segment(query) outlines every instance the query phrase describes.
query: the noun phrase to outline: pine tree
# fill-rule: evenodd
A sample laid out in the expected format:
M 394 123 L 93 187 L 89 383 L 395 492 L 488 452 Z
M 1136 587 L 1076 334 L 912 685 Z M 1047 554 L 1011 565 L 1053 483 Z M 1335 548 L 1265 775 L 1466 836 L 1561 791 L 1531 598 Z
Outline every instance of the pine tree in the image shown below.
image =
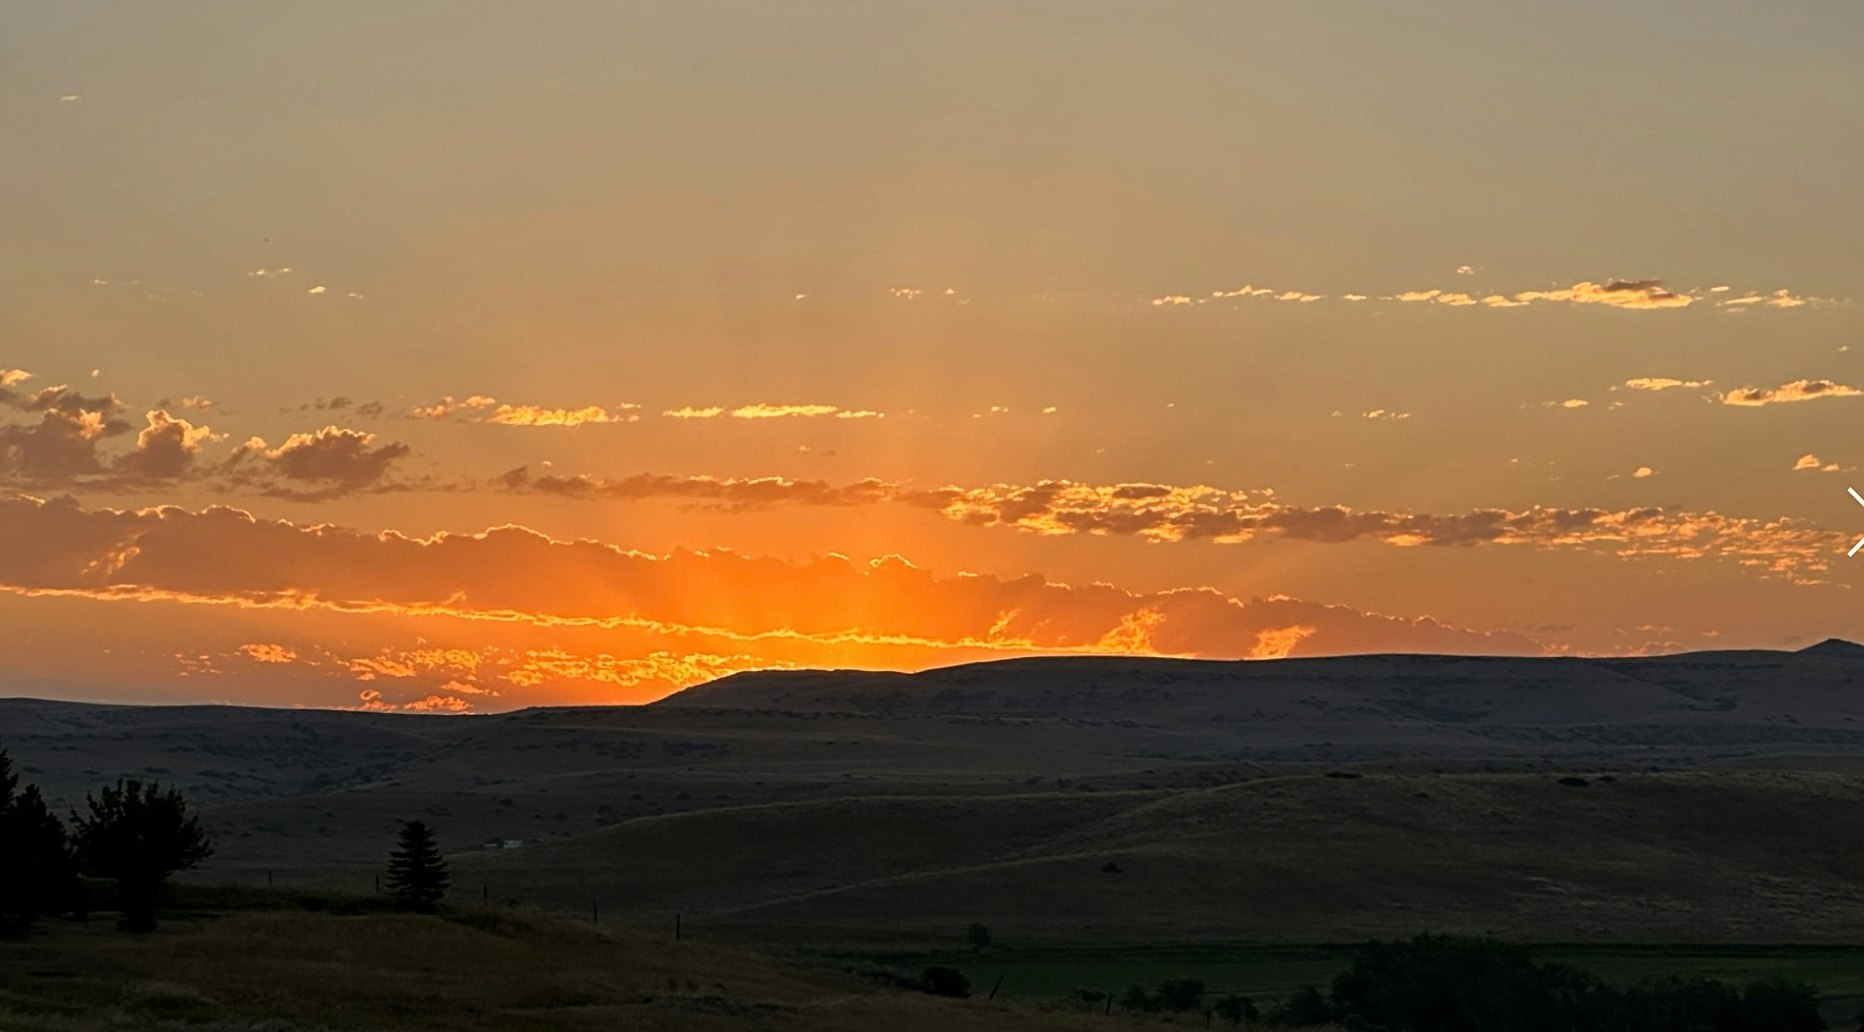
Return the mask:
M 0 748 L 0 930 L 17 930 L 25 927 L 38 917 L 65 911 L 75 898 L 76 874 L 63 825 L 45 804 L 36 785 L 30 784 L 19 790 L 18 776 L 12 772 L 11 758 Z
M 399 835 L 398 848 L 391 852 L 388 873 L 388 890 L 402 908 L 431 914 L 446 892 L 449 882 L 447 865 L 441 857 L 433 831 L 422 820 L 404 822 Z
M 167 878 L 177 871 L 191 868 L 210 856 L 213 849 L 197 818 L 188 815 L 185 802 L 175 789 L 164 790 L 156 783 L 144 784 L 136 779 L 119 779 L 114 786 L 105 786 L 96 796 L 87 795 L 88 815 L 73 814 L 75 852 L 82 873 L 117 881 L 122 927 L 134 931 L 153 930 L 155 908 Z

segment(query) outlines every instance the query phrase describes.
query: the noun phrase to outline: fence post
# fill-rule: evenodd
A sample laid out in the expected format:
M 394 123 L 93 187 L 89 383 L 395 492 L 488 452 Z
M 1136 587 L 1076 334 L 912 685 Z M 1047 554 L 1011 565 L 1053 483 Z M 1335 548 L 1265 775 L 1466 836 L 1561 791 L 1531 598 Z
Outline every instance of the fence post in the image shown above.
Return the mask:
M 1004 974 L 999 974 L 998 978 L 989 992 L 986 999 L 992 1001 L 1003 983 Z
M 599 900 L 595 901 L 592 901 L 592 924 L 599 924 Z

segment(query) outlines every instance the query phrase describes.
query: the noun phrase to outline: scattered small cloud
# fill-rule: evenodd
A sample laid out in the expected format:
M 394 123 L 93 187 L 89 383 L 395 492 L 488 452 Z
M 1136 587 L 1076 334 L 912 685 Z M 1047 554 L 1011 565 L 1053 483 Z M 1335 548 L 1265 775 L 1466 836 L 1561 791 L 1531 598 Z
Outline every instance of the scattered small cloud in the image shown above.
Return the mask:
M 1455 274 L 1465 276 L 1474 275 L 1477 270 L 1474 266 L 1465 264 L 1458 266 L 1455 270 Z
M 1692 389 L 1712 386 L 1713 380 L 1686 380 L 1658 377 L 1640 377 L 1624 381 L 1623 386 L 1630 389 L 1655 392 L 1679 388 Z
M 459 413 L 486 409 L 497 405 L 497 400 L 490 396 L 472 395 L 460 400 L 448 394 L 439 401 L 429 405 L 410 407 L 404 414 L 405 418 L 433 420 L 444 419 Z
M 1745 296 L 1726 299 L 1719 302 L 1720 307 L 1733 308 L 1752 306 L 1763 306 L 1777 308 L 1795 308 L 1810 305 L 1833 304 L 1835 299 L 1797 295 L 1788 289 L 1782 288 L 1768 294 L 1751 293 Z
M 597 406 L 586 406 L 578 409 L 550 408 L 531 405 L 514 405 L 500 404 L 482 420 L 486 423 L 511 426 L 554 427 L 574 427 L 589 424 L 624 423 L 639 421 L 639 415 L 629 410 L 639 406 L 625 405 L 612 410 Z
M 792 418 L 832 417 L 842 419 L 860 419 L 883 418 L 884 414 L 878 411 L 859 409 L 847 409 L 827 404 L 777 404 L 757 403 L 729 409 L 722 406 L 694 407 L 690 406 L 662 411 L 662 416 L 679 419 L 712 419 L 722 417 L 749 420 Z
M 1803 402 L 1826 398 L 1851 397 L 1863 394 L 1858 388 L 1823 379 L 1803 379 L 1772 388 L 1746 387 L 1724 393 L 1721 398 L 1723 404 L 1736 406 L 1755 407 L 1779 403 Z
M 1806 453 L 1798 458 L 1792 467 L 1793 471 L 1836 472 L 1840 470 L 1839 464 L 1823 462 L 1815 453 Z
M 1636 479 L 1646 479 L 1657 475 L 1657 471 L 1648 466 L 1640 466 L 1633 472 L 1632 476 Z
M 58 99 L 60 103 L 73 103 L 81 101 L 83 98 L 81 94 L 66 94 L 60 96 Z
M 307 293 L 313 295 L 321 295 L 326 293 L 327 288 L 323 285 L 315 285 L 308 289 Z

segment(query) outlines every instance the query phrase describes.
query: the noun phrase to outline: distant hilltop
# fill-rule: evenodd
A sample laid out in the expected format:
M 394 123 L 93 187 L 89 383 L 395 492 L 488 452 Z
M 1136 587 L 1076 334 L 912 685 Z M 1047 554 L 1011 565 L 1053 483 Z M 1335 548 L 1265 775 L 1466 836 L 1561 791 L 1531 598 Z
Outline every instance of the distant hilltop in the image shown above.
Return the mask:
M 1034 657 L 960 665 L 916 673 L 834 670 L 744 672 L 681 691 L 652 705 L 670 708 L 690 707 L 972 715 L 1068 716 L 1097 720 L 1120 719 L 1173 724 L 1189 721 L 1245 721 L 1261 715 L 1349 711 L 1393 719 L 1575 725 L 1623 725 L 1698 719 L 1702 712 L 1732 714 L 1748 703 L 1778 712 L 1797 712 L 1794 702 L 1848 723 L 1852 689 L 1864 686 L 1864 645 L 1833 638 L 1799 650 L 1725 650 L 1625 658 L 1461 656 L 1390 654 L 1271 660 L 1204 660 L 1134 657 Z

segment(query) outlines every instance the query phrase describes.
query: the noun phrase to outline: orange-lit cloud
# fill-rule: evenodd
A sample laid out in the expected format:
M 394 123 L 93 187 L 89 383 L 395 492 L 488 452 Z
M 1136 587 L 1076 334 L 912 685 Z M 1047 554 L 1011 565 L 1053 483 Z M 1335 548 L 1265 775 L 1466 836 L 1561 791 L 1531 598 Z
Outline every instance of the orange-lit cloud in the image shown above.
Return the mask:
M 205 443 L 223 438 L 205 426 L 195 426 L 186 420 L 175 417 L 160 409 L 151 409 L 144 415 L 148 425 L 138 434 L 133 450 L 116 461 L 116 469 L 135 477 L 169 479 L 181 477 L 194 471 L 201 446 Z
M 1713 381 L 1707 380 L 1684 380 L 1672 378 L 1652 377 L 1642 377 L 1625 380 L 1622 386 L 1634 390 L 1657 392 L 1672 389 L 1683 388 L 1687 389 L 1700 388 L 1712 385 Z
M 693 407 L 689 406 L 662 411 L 663 416 L 679 419 L 712 419 L 722 417 L 749 420 L 826 417 L 845 419 L 881 418 L 884 413 L 861 409 L 846 409 L 832 404 L 778 404 L 756 403 L 728 409 L 722 406 Z
M 512 426 L 550 426 L 573 427 L 582 425 L 639 421 L 639 416 L 625 409 L 638 406 L 629 406 L 612 411 L 598 406 L 588 406 L 577 409 L 549 408 L 531 405 L 512 405 L 500 404 L 484 419 L 487 423 Z
M 1643 279 L 1639 280 L 1610 280 L 1604 283 L 1584 281 L 1556 290 L 1526 291 L 1515 294 L 1512 300 L 1525 302 L 1550 301 L 1603 305 L 1625 309 L 1665 309 L 1686 307 L 1696 300 L 1695 296 L 1666 289 L 1662 280 Z
M 1794 308 L 1817 304 L 1830 304 L 1835 302 L 1833 298 L 1811 297 L 1796 294 L 1788 289 L 1782 288 L 1767 294 L 1751 293 L 1744 296 L 1722 300 L 1717 303 L 1724 307 L 1735 308 L 1751 306 L 1764 306 L 1778 308 Z
M 473 395 L 460 399 L 449 395 L 431 404 L 414 406 L 403 413 L 407 418 L 427 420 L 455 419 L 460 421 L 522 427 L 574 427 L 593 424 L 625 423 L 638 421 L 637 404 L 624 403 L 611 408 L 595 405 L 573 408 L 501 403 L 496 398 L 485 395 Z
M 729 479 L 643 475 L 615 480 L 584 477 L 534 476 L 521 467 L 494 482 L 503 489 L 593 500 L 691 500 L 740 509 L 782 504 L 844 506 L 890 503 L 922 508 L 969 526 L 1006 528 L 1045 536 L 1094 535 L 1132 536 L 1160 543 L 1195 541 L 1235 544 L 1283 538 L 1332 543 L 1368 541 L 1398 546 L 1505 546 L 1582 550 L 1630 558 L 1725 559 L 1759 572 L 1812 581 L 1827 569 L 1830 552 L 1843 536 L 1791 519 L 1770 520 L 1664 509 L 1483 509 L 1457 514 L 1358 511 L 1338 506 L 1300 507 L 1277 501 L 1272 492 L 1140 483 L 1096 485 L 1065 481 L 1042 481 L 1034 484 L 919 488 L 872 479 L 842 485 L 782 478 Z
M 1455 308 L 1513 308 L 1556 303 L 1594 305 L 1627 310 L 1658 310 L 1686 308 L 1703 298 L 1705 292 L 1672 290 L 1660 279 L 1612 279 L 1600 282 L 1583 279 L 1568 286 L 1479 295 L 1463 291 L 1438 288 L 1423 288 L 1376 295 L 1364 291 L 1337 295 L 1347 302 L 1361 302 L 1372 299 L 1405 303 L 1424 303 Z M 1328 295 L 1248 284 L 1235 289 L 1211 291 L 1206 297 L 1185 293 L 1169 293 L 1151 298 L 1153 307 L 1201 305 L 1214 300 L 1257 299 L 1311 303 L 1325 300 Z M 1733 310 L 1755 306 L 1790 308 L 1838 303 L 1837 299 L 1801 296 L 1785 288 L 1766 294 L 1755 293 L 1716 301 L 1717 306 Z M 1730 287 L 1719 285 L 1708 290 L 1708 294 L 1726 293 Z M 1474 269 L 1465 265 L 1456 270 L 1459 275 L 1473 275 Z
M 1803 379 L 1772 388 L 1745 387 L 1727 392 L 1721 398 L 1723 404 L 1735 406 L 1754 407 L 1783 403 L 1803 402 L 1828 398 L 1851 397 L 1864 395 L 1858 388 L 1824 379 L 1811 380 Z
M 271 447 L 261 438 L 253 437 L 238 447 L 220 469 L 229 484 L 300 500 L 322 500 L 389 485 L 389 475 L 394 465 L 411 453 L 409 446 L 398 442 L 376 445 L 376 434 L 330 425 L 314 432 L 293 434 L 276 448 Z
M 1105 584 L 1067 585 L 1036 576 L 936 575 L 896 557 L 860 563 L 835 555 L 794 562 L 717 552 L 639 553 L 592 541 L 561 542 L 515 526 L 425 539 L 258 519 L 233 509 L 85 510 L 72 501 L 0 500 L 0 538 L 28 546 L 0 551 L 0 589 L 23 594 L 126 600 L 199 602 L 271 609 L 440 616 L 538 627 L 604 627 L 652 634 L 667 644 L 623 659 L 652 660 L 651 652 L 718 654 L 710 647 L 682 650 L 674 642 L 735 643 L 738 653 L 779 659 L 801 644 L 815 660 L 837 655 L 884 666 L 902 650 L 1021 653 L 1110 651 L 1238 657 L 1249 655 L 1262 632 L 1298 625 L 1316 628 L 1300 645 L 1301 654 L 1368 649 L 1533 652 L 1540 646 L 1520 636 L 1455 629 L 1428 619 L 1401 619 L 1286 598 L 1242 600 L 1208 588 L 1136 593 Z M 401 657 L 381 656 L 368 667 L 378 677 L 395 677 Z M 624 662 L 602 676 L 646 675 Z M 535 669 L 549 657 L 529 657 Z
M 1795 471 L 1835 472 L 1840 470 L 1839 464 L 1823 462 L 1816 454 L 1806 453 L 1798 458 L 1791 469 Z

